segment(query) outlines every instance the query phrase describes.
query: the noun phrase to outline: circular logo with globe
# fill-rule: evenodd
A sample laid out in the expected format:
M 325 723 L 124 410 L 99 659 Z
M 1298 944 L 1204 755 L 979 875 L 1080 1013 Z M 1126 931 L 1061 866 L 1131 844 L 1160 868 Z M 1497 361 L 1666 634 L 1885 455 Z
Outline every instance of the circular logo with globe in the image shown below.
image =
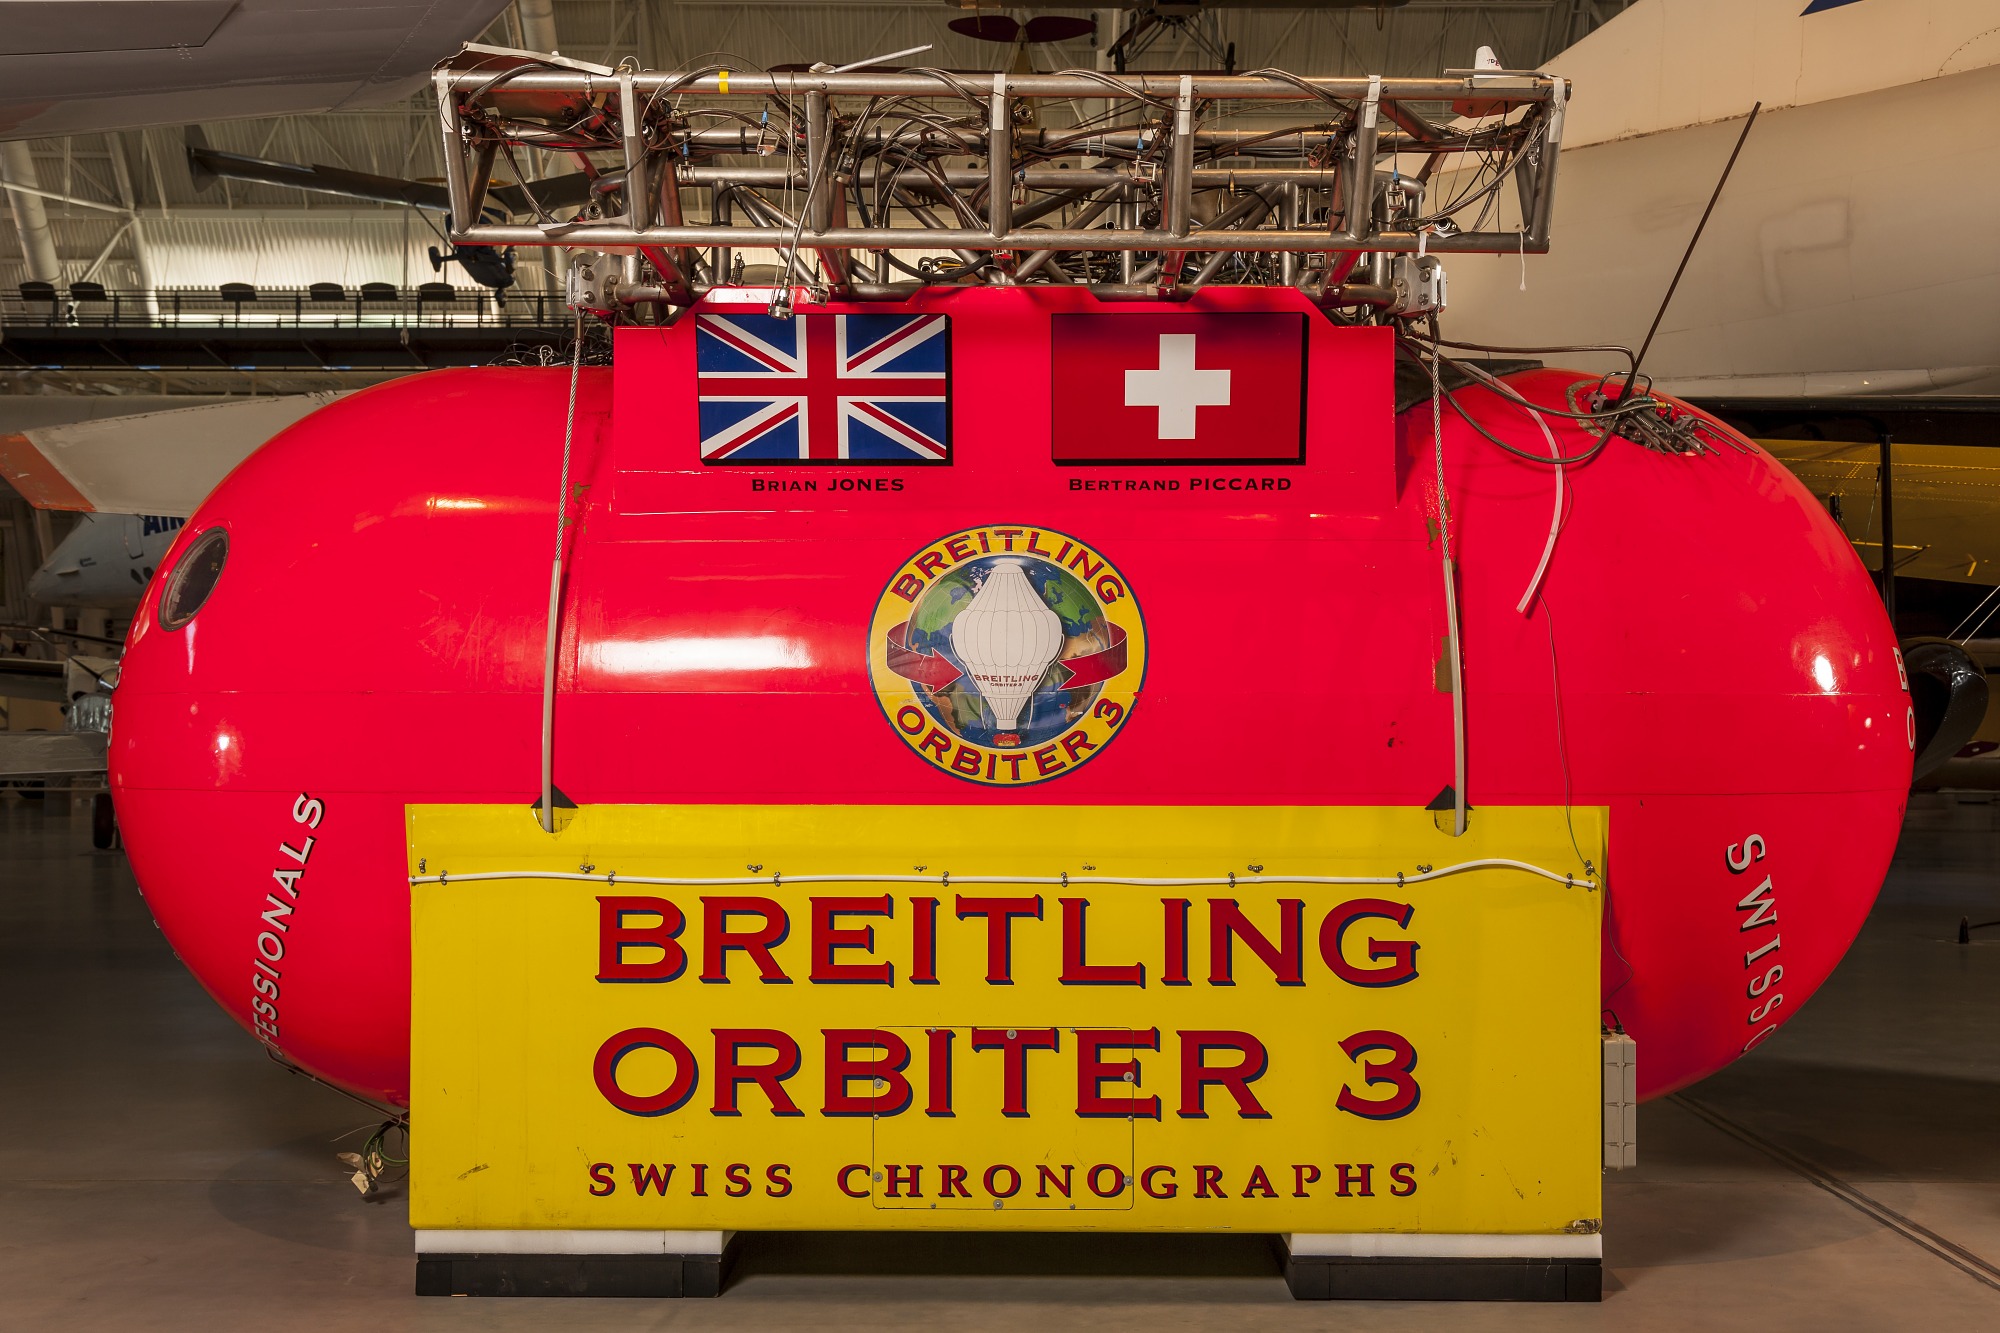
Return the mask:
M 870 636 L 870 671 L 885 715 L 906 744 L 934 767 L 966 780 L 1001 786 L 1029 785 L 1062 776 L 1097 756 L 1129 719 L 1145 672 L 1144 621 L 1125 577 L 1097 550 L 1069 535 L 1036 526 L 989 526 L 963 530 L 929 544 L 894 573 L 878 604 Z

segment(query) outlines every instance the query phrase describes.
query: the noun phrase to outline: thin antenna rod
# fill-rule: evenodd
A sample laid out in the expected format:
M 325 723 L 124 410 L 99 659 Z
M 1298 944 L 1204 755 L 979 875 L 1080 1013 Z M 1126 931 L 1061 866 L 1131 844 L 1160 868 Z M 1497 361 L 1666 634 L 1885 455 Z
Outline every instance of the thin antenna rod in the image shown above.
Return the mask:
M 1633 365 L 1632 373 L 1619 400 L 1634 392 L 1639 368 L 1672 300 L 1681 279 L 1753 125 L 1761 109 L 1761 100 L 1753 107 L 1686 249 Z
M 922 45 L 876 56 L 831 69 L 826 72 L 837 73 L 844 73 L 869 67 L 906 56 L 918 54 L 932 50 L 933 44 Z

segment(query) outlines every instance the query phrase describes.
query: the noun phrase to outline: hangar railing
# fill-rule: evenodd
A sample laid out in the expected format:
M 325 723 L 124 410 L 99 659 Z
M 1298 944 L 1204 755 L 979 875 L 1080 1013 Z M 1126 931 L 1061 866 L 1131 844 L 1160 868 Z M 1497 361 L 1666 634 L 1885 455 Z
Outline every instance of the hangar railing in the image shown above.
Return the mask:
M 157 328 L 297 328 L 304 329 L 443 326 L 543 328 L 562 324 L 570 317 L 562 292 L 508 290 L 497 302 L 488 291 L 433 284 L 404 289 L 387 283 L 372 283 L 353 288 L 331 283 L 280 289 L 231 284 L 218 288 L 117 289 L 81 282 L 60 289 L 53 284 L 28 282 L 0 295 L 0 328 L 11 330 Z

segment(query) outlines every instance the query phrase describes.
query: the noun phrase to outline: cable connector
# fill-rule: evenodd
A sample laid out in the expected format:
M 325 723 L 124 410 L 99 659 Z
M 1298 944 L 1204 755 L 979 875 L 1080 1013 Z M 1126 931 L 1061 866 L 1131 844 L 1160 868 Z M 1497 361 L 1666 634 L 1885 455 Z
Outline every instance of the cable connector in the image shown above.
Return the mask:
M 1434 314 L 1447 305 L 1446 274 L 1443 266 L 1435 256 L 1401 254 L 1393 257 L 1390 266 L 1390 303 L 1386 309 L 1388 314 L 1403 318 L 1414 318 Z

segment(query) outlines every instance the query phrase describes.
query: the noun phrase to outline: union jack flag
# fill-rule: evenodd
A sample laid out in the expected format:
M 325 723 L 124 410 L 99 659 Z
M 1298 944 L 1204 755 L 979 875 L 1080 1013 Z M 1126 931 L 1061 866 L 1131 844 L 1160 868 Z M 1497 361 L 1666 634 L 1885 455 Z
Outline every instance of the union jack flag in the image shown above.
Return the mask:
M 759 313 L 696 315 L 700 454 L 707 463 L 773 464 L 848 461 L 887 463 L 943 462 L 949 459 L 949 317 L 937 314 L 799 314 L 787 320 Z

